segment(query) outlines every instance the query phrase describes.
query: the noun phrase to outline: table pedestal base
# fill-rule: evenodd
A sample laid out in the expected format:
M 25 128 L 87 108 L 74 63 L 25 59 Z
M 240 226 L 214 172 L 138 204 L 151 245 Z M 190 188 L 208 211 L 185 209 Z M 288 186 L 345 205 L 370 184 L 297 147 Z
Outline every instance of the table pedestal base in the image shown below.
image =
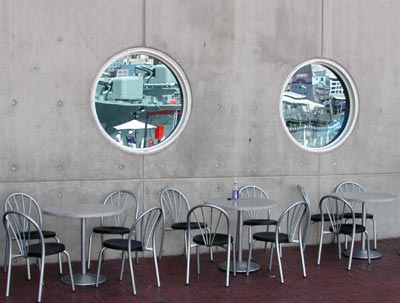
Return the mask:
M 239 273 L 246 273 L 247 271 L 247 261 L 236 262 L 236 272 Z M 250 265 L 249 272 L 254 272 L 259 270 L 260 269 L 260 265 L 256 263 L 252 262 L 250 262 Z M 219 268 L 224 271 L 226 271 L 227 267 L 227 262 L 224 262 L 219 264 Z M 233 272 L 234 270 L 233 267 L 233 263 L 231 260 L 230 265 L 230 272 L 234 273 Z
M 88 273 L 84 274 L 73 274 L 74 280 L 74 284 L 77 285 L 83 286 L 88 285 L 95 285 L 96 283 L 96 274 Z M 70 275 L 66 275 L 61 278 L 61 281 L 66 284 L 70 285 L 71 283 Z M 106 281 L 105 277 L 100 275 L 99 279 L 99 283 L 102 283 Z
M 353 258 L 358 259 L 363 259 L 367 260 L 368 258 L 367 250 L 366 249 L 362 250 L 363 249 L 354 249 L 353 254 Z M 377 259 L 382 257 L 382 254 L 379 252 L 374 250 L 370 250 L 370 259 Z M 349 257 L 350 254 L 350 250 L 346 250 L 344 253 L 345 256 Z

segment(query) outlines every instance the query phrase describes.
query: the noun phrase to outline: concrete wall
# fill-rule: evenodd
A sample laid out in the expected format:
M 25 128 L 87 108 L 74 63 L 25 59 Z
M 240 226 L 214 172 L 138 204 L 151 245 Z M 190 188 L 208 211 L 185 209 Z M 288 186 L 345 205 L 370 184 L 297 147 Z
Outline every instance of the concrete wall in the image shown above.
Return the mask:
M 219 195 L 228 196 L 235 176 L 242 185 L 251 183 L 261 186 L 281 204 L 272 212 L 277 216 L 289 203 L 301 199 L 295 186 L 299 183 L 303 184 L 314 202 L 313 211 L 317 210 L 316 200 L 322 195 L 330 192 L 337 183 L 344 180 L 354 180 L 362 183 L 370 190 L 398 193 L 400 178 L 398 116 L 399 108 L 398 95 L 400 62 L 399 1 L 294 0 L 122 0 L 118 1 L 100 0 L 83 1 L 77 0 L 1 0 L 0 5 L 0 98 L 2 106 L 0 112 L 1 145 L 0 150 L 0 197 L 4 200 L 10 192 L 25 191 L 36 197 L 41 204 L 81 202 L 100 203 L 108 192 L 121 188 L 133 191 L 147 208 L 158 204 L 159 191 L 166 186 L 175 186 L 186 193 L 192 205 Z M 95 76 L 106 60 L 117 52 L 135 46 L 144 46 L 158 49 L 173 57 L 183 68 L 190 82 L 193 95 L 192 116 L 183 134 L 172 146 L 157 154 L 145 156 L 135 156 L 116 149 L 100 133 L 92 116 L 90 94 Z M 284 81 L 295 66 L 308 59 L 316 57 L 332 59 L 346 68 L 357 85 L 360 101 L 359 119 L 354 131 L 345 143 L 336 150 L 322 154 L 309 153 L 297 148 L 286 135 L 279 117 L 279 98 Z M 55 229 L 66 244 L 74 259 L 79 259 L 79 220 L 45 216 L 45 228 Z M 400 231 L 396 220 L 400 212 L 400 203 L 370 206 L 369 211 L 375 213 L 379 238 L 397 237 Z M 166 246 L 167 254 L 179 253 L 178 237 Z M 0 258 L 3 254 L 4 229 L 0 229 Z M 314 226 L 309 242 L 316 243 Z M 98 220 L 89 220 L 89 230 Z

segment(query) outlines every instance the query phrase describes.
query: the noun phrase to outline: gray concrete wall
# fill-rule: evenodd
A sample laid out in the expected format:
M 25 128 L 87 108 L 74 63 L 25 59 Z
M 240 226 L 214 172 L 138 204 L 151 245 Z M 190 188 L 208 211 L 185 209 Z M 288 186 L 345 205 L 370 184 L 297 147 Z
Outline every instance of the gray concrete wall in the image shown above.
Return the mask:
M 295 184 L 303 184 L 313 200 L 313 211 L 317 210 L 316 202 L 321 195 L 331 192 L 336 183 L 345 180 L 354 180 L 362 183 L 370 190 L 399 193 L 400 171 L 397 117 L 399 110 L 398 94 L 400 61 L 398 28 L 400 20 L 396 14 L 400 8 L 399 1 L 294 0 L 122 0 L 118 1 L 100 0 L 81 1 L 77 0 L 1 0 L 0 5 L 0 98 L 2 106 L 0 112 L 1 145 L 0 150 L 0 196 L 3 200 L 13 191 L 25 191 L 36 197 L 41 204 L 81 202 L 101 203 L 107 192 L 121 188 L 133 191 L 147 208 L 158 204 L 159 191 L 166 186 L 175 186 L 186 193 L 192 205 L 218 195 L 228 196 L 235 176 L 242 185 L 252 183 L 262 187 L 281 204 L 272 212 L 277 216 L 289 203 L 300 199 Z M 164 151 L 153 155 L 135 156 L 116 149 L 100 133 L 92 116 L 90 94 L 95 76 L 106 60 L 116 53 L 136 45 L 158 49 L 173 57 L 183 68 L 190 82 L 193 95 L 192 115 L 187 127 L 179 139 Z M 317 57 L 332 59 L 345 67 L 357 85 L 360 101 L 359 119 L 354 131 L 345 143 L 333 151 L 322 154 L 310 153 L 297 148 L 286 135 L 279 117 L 279 98 L 284 81 L 295 66 L 308 59 Z M 396 218 L 400 215 L 400 203 L 372 205 L 368 210 L 376 214 L 378 238 L 397 237 L 400 231 Z M 55 229 L 66 244 L 75 260 L 79 259 L 79 220 L 45 216 L 45 228 Z M 165 248 L 168 255 L 182 251 L 170 235 L 170 242 Z M 4 229 L 0 229 L 0 258 L 4 250 Z M 316 243 L 316 234 L 313 226 L 309 243 Z M 89 230 L 97 221 L 89 220 Z

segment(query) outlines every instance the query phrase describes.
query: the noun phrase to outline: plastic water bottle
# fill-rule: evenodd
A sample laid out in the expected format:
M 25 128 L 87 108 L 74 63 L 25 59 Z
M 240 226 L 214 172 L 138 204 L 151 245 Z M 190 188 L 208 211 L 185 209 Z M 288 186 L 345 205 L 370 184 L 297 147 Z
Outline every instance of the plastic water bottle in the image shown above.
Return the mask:
M 236 179 L 235 179 L 233 184 L 232 191 L 232 199 L 236 200 L 239 199 L 239 181 Z

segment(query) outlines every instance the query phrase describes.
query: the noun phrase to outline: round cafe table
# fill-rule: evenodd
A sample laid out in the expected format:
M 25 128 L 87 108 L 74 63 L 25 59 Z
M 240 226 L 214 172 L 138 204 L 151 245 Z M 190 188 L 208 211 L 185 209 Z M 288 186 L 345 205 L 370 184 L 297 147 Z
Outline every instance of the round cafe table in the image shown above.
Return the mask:
M 366 203 L 386 203 L 393 202 L 397 201 L 398 197 L 394 194 L 374 192 L 339 192 L 334 194 L 350 202 L 362 203 L 362 225 L 365 226 L 366 222 Z M 353 258 L 362 259 L 368 259 L 367 252 L 365 248 L 365 237 L 364 232 L 361 236 L 361 249 L 354 249 L 353 254 Z M 371 250 L 370 253 L 370 259 L 376 259 L 381 257 L 382 255 L 379 251 Z M 350 251 L 345 251 L 344 254 L 349 257 Z
M 109 205 L 100 204 L 76 203 L 65 203 L 67 204 L 62 204 L 42 206 L 42 213 L 47 215 L 60 217 L 75 218 L 79 218 L 81 221 L 81 273 L 73 273 L 75 285 L 94 285 L 96 282 L 96 274 L 87 273 L 86 266 L 86 219 L 91 218 L 95 218 L 118 215 L 122 213 L 124 209 Z M 67 284 L 71 284 L 70 276 L 66 275 L 61 278 L 62 281 Z M 99 283 L 105 282 L 105 277 L 100 275 Z
M 226 197 L 224 198 L 219 198 L 211 199 L 205 203 L 218 206 L 224 209 L 231 210 L 235 210 L 237 213 L 237 229 L 236 234 L 237 242 L 238 255 L 236 263 L 236 271 L 239 273 L 245 273 L 247 269 L 247 261 L 242 261 L 242 252 L 243 212 L 246 211 L 268 209 L 275 207 L 278 204 L 275 200 L 263 198 L 247 198 L 231 199 Z M 259 264 L 251 261 L 249 271 L 252 272 L 259 270 L 260 268 Z M 227 269 L 226 262 L 222 262 L 219 266 L 223 271 Z M 234 272 L 233 271 L 233 266 L 230 266 L 230 271 Z

